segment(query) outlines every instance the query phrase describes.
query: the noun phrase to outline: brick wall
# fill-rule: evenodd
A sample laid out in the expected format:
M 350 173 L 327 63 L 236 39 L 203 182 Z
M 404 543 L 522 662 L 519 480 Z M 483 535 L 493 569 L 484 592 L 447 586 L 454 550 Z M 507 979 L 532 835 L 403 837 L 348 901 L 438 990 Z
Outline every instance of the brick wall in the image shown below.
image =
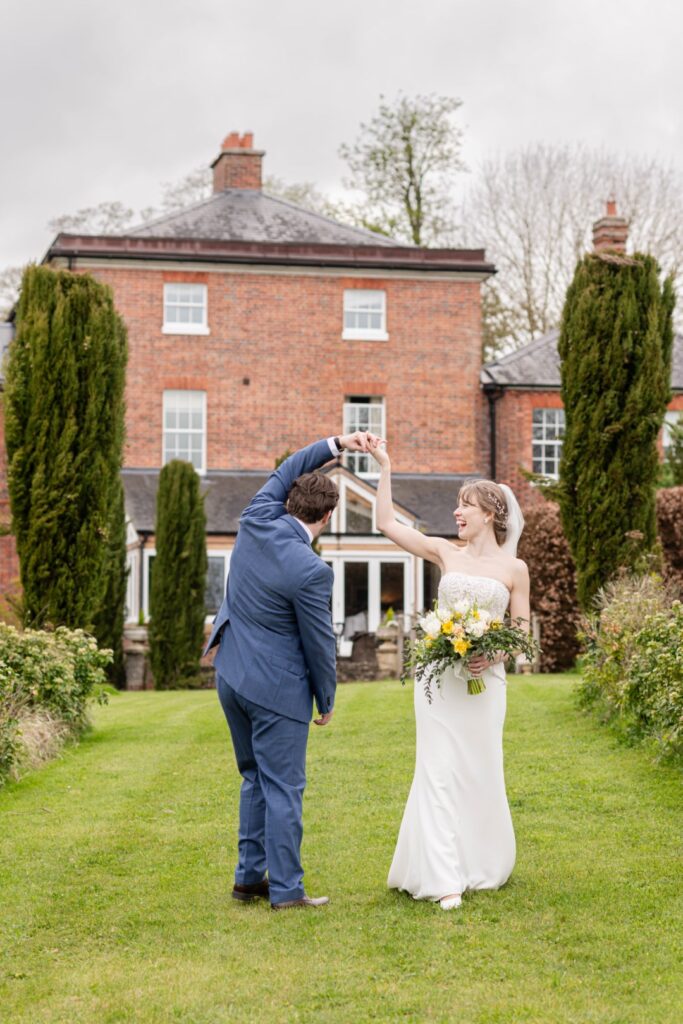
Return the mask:
M 509 485 L 517 496 L 522 507 L 529 507 L 545 501 L 536 488 L 526 480 L 520 472 L 520 466 L 531 472 L 532 467 L 532 417 L 534 408 L 563 408 L 559 391 L 525 391 L 509 389 L 496 403 L 496 460 L 498 481 Z
M 128 325 L 130 354 L 127 378 L 127 423 L 126 466 L 159 467 L 162 443 L 162 397 L 164 389 L 179 388 L 206 390 L 208 422 L 207 453 L 209 469 L 269 469 L 277 455 L 342 429 L 342 405 L 347 395 L 384 395 L 388 429 L 396 472 L 478 472 L 486 466 L 481 444 L 480 343 L 479 282 L 463 280 L 349 279 L 340 276 L 224 272 L 198 273 L 110 267 L 91 271 L 114 289 L 116 305 Z M 165 335 L 161 332 L 163 283 L 172 280 L 207 283 L 210 336 Z M 388 341 L 342 341 L 343 291 L 351 286 L 386 290 Z
M 531 472 L 532 467 L 532 416 L 534 408 L 562 408 L 562 403 L 559 391 L 526 391 L 509 389 L 496 403 L 497 480 L 508 484 L 515 491 L 522 507 L 530 507 L 544 501 L 538 490 L 523 477 L 519 470 L 520 466 Z M 676 395 L 668 406 L 669 410 L 683 410 L 683 395 Z M 484 436 L 488 437 L 488 429 Z

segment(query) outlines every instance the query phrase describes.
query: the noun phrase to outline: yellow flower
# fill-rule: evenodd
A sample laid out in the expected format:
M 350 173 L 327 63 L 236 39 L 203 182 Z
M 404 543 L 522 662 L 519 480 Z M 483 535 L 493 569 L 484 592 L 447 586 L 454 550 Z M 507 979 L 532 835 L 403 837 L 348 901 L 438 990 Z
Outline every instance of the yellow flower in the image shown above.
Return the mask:
M 459 638 L 452 641 L 453 648 L 457 653 L 461 655 L 466 653 L 470 646 L 470 642 L 465 639 Z
M 475 620 L 479 620 L 480 617 L 479 612 L 475 607 L 471 612 L 471 617 Z
M 450 619 L 442 623 L 441 630 L 444 634 L 448 634 L 452 633 L 454 625 L 453 621 L 454 620 Z
M 490 629 L 495 630 L 502 628 L 502 622 L 499 620 L 492 620 L 490 624 Z
M 427 648 L 431 647 L 433 643 L 433 639 L 431 637 L 427 637 L 424 642 L 425 643 L 425 647 Z

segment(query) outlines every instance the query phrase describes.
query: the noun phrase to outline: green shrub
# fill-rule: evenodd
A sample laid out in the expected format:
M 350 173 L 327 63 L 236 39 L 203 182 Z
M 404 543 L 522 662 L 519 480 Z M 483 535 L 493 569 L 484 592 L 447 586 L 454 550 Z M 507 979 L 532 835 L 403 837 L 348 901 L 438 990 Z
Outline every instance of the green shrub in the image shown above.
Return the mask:
M 661 755 L 679 759 L 683 757 L 683 606 L 657 574 L 639 576 L 625 575 L 608 586 L 600 595 L 598 616 L 587 624 L 583 635 L 586 651 L 582 662 L 583 676 L 579 689 L 580 700 L 584 705 L 599 708 L 606 719 L 613 721 L 624 736 L 631 740 L 653 742 Z
M 61 734 L 76 737 L 87 727 L 87 705 L 92 696 L 100 702 L 107 701 L 102 685 L 107 682 L 106 669 L 112 658 L 111 651 L 98 649 L 95 639 L 81 630 L 69 630 L 63 626 L 52 632 L 29 630 L 20 632 L 13 626 L 0 623 L 0 783 L 8 776 L 19 759 L 22 746 L 21 721 L 33 717 L 36 711 L 44 712 Z

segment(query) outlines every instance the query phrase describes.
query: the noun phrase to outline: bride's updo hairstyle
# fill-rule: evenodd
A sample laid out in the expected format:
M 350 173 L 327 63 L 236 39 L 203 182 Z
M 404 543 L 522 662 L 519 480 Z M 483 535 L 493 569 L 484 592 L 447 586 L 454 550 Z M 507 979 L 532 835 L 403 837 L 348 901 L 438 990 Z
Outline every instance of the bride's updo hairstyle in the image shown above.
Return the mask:
M 490 480 L 473 479 L 464 481 L 459 494 L 459 501 L 478 505 L 483 511 L 492 515 L 492 523 L 496 540 L 499 546 L 503 545 L 506 539 L 508 523 L 508 507 L 504 493 L 498 484 Z

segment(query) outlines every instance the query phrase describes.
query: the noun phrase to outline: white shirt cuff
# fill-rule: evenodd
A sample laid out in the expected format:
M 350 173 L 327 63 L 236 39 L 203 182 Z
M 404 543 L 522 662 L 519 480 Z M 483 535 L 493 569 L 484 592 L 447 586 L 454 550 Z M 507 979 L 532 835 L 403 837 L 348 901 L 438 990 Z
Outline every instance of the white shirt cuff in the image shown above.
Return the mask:
M 338 458 L 340 454 L 335 441 L 335 437 L 329 437 L 327 440 L 333 458 Z

